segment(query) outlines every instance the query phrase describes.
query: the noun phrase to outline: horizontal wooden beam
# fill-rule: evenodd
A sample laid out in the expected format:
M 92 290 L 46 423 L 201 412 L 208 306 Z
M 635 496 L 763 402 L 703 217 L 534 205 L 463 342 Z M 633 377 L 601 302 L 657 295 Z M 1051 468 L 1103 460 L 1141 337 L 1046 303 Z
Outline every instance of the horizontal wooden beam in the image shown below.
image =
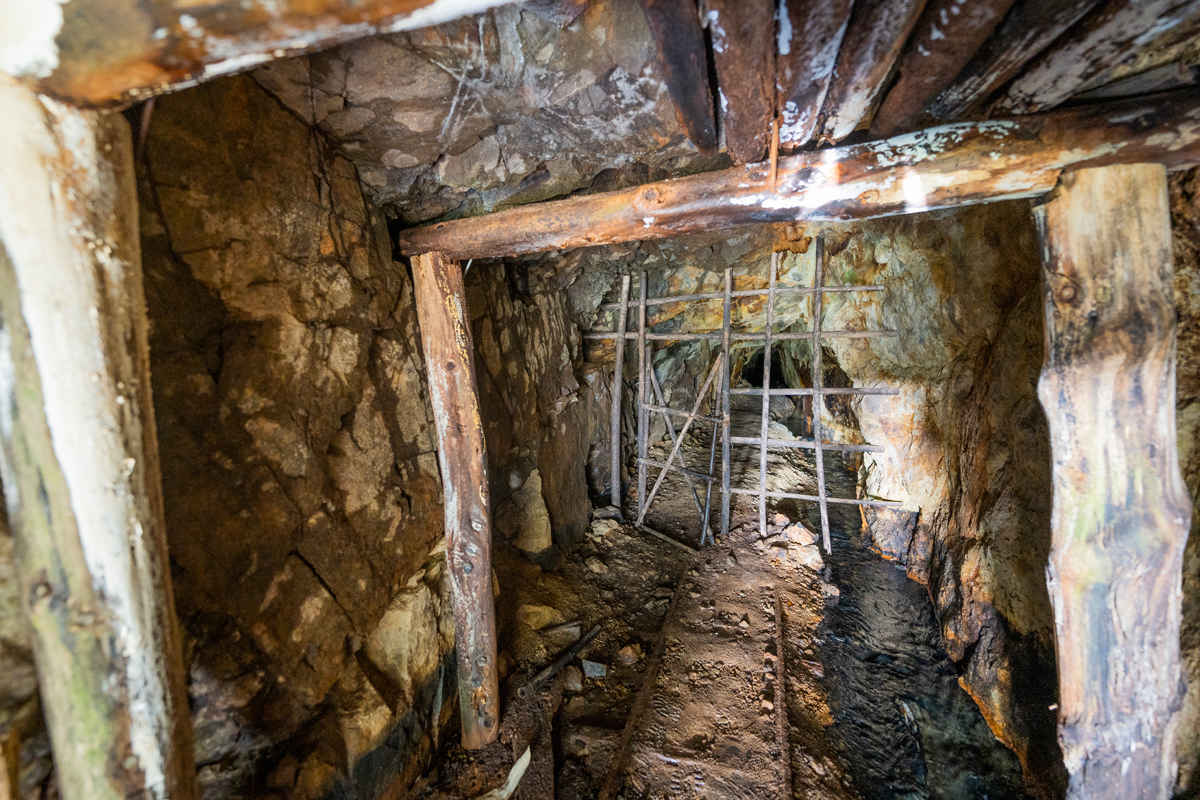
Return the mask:
M 809 220 L 854 220 L 1041 195 L 1053 188 L 1063 170 L 1120 163 L 1159 162 L 1174 170 L 1200 163 L 1200 90 L 1190 89 L 1118 103 L 1081 107 L 1010 120 L 951 124 L 881 141 L 803 153 L 779 160 L 777 181 L 772 187 L 765 163 L 647 184 L 630 189 L 526 206 L 479 217 L 436 223 L 399 232 L 398 247 L 406 256 L 436 250 L 453 259 L 497 257 L 575 247 L 662 238 L 747 224 Z
M 424 27 L 486 10 L 508 0 L 284 0 L 268 3 L 244 3 L 237 0 L 198 3 L 193 0 L 71 0 L 20 0 L 0 5 L 0 71 L 22 80 L 31 89 L 81 107 L 117 107 L 219 76 L 240 72 L 277 58 L 316 51 L 365 36 Z

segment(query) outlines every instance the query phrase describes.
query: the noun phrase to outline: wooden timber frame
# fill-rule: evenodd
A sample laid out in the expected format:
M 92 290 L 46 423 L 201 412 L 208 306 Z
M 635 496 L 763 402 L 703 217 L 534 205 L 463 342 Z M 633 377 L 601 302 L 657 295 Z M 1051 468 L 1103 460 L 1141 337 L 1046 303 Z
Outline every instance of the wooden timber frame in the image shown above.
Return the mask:
M 412 258 L 414 290 L 431 401 L 435 419 L 445 515 L 447 572 L 455 621 L 456 658 L 463 747 L 476 750 L 496 740 L 500 722 L 495 619 L 490 555 L 491 525 L 485 441 L 479 408 L 473 345 L 461 266 L 435 253 Z
M 895 395 L 898 391 L 884 387 L 824 388 L 822 377 L 821 341 L 831 338 L 895 338 L 897 331 L 826 330 L 821 323 L 823 294 L 883 291 L 883 286 L 824 286 L 825 252 L 823 235 L 815 238 L 813 286 L 778 286 L 779 251 L 771 253 L 767 288 L 733 290 L 732 269 L 724 270 L 724 291 L 649 298 L 647 271 L 639 273 L 638 330 L 626 331 L 629 310 L 630 276 L 622 276 L 619 302 L 601 304 L 600 313 L 617 313 L 616 332 L 586 332 L 585 339 L 614 341 L 613 420 L 611 431 L 613 505 L 621 509 L 620 466 L 624 450 L 621 424 L 625 345 L 636 340 L 638 351 L 636 460 L 638 471 L 636 522 L 641 525 L 668 472 L 682 476 L 688 484 L 700 519 L 700 545 L 716 544 L 709 522 L 714 483 L 721 482 L 720 530 L 723 537 L 729 533 L 732 496 L 740 494 L 758 498 L 760 531 L 767 531 L 767 505 L 769 499 L 796 499 L 819 504 L 823 545 L 827 553 L 831 550 L 828 503 L 900 508 L 901 503 L 872 499 L 830 497 L 826 487 L 823 453 L 829 451 L 882 452 L 883 448 L 864 444 L 846 444 L 824 440 L 820 419 L 823 398 L 832 395 Z M 691 410 L 668 408 L 652 364 L 652 342 L 720 341 L 721 350 L 706 374 Z M 816 495 L 768 490 L 768 451 L 786 448 L 813 449 L 818 490 Z M 654 332 L 647 318 L 647 309 L 670 304 L 719 301 L 723 302 L 721 331 Z M 778 341 L 809 340 L 813 348 L 811 388 L 770 388 L 771 347 Z M 814 403 L 812 438 L 777 439 L 769 436 L 771 396 L 811 397 Z M 763 342 L 763 388 L 730 388 L 732 342 Z M 755 437 L 731 436 L 730 395 L 757 395 L 762 397 L 761 433 Z M 776 299 L 786 295 L 808 295 L 811 301 L 810 332 L 775 332 Z M 759 447 L 759 472 L 757 489 L 731 487 L 731 446 Z M 703 472 L 689 467 L 682 452 L 682 442 L 696 421 L 712 424 L 708 469 Z M 766 326 L 762 332 L 733 331 L 731 322 L 733 301 L 765 297 Z M 650 414 L 662 415 L 672 447 L 664 463 L 648 459 Z M 647 475 L 650 466 L 660 470 L 653 487 L 646 493 Z M 714 385 L 714 396 L 708 413 L 701 414 L 703 402 Z M 715 472 L 717 439 L 721 440 L 721 472 Z M 706 494 L 702 505 L 694 482 L 703 481 Z M 684 417 L 683 427 L 677 432 L 672 418 Z M 656 402 L 647 401 L 647 386 L 653 390 Z

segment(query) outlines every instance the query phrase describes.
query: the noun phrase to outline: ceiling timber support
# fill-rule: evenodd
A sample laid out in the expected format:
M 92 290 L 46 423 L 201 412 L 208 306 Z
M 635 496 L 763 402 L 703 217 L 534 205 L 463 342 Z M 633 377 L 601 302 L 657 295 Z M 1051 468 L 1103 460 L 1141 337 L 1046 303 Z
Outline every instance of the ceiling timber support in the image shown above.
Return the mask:
M 480 415 L 474 353 L 461 267 L 436 252 L 412 258 L 414 293 L 437 436 L 445 518 L 447 571 L 454 616 L 459 701 L 462 726 L 462 745 L 468 749 L 479 749 L 497 739 L 500 721 L 495 614 L 491 562 L 491 519 L 488 492 L 486 444 Z
M 1059 737 L 1070 778 L 1068 798 L 1170 798 L 1175 782 L 1175 729 L 1183 691 L 1180 650 L 1183 554 L 1191 519 L 1191 506 L 1176 452 L 1176 334 L 1170 213 L 1165 169 L 1155 163 L 1086 169 L 1067 176 L 1034 214 L 1042 247 L 1046 351 L 1038 392 L 1050 426 L 1053 497 L 1052 536 L 1048 581 L 1055 618 L 1059 680 Z
M 1200 163 L 1200 91 L 1188 90 L 1119 103 L 1080 107 L 1017 119 L 953 124 L 870 143 L 808 152 L 779 159 L 777 181 L 772 185 L 766 163 L 642 185 L 631 189 L 530 205 L 483 216 L 431 224 L 399 232 L 399 251 L 407 255 L 436 250 L 453 259 L 506 256 L 575 247 L 671 237 L 693 232 L 766 222 L 863 219 L 1001 200 L 1035 197 L 1052 190 L 1064 170 L 1120 163 L 1159 162 L 1174 170 Z
M 22 604 L 31 624 L 40 690 L 54 752 L 59 790 L 64 800 L 196 799 L 191 723 L 180 639 L 171 585 L 149 369 L 148 327 L 143 286 L 131 132 L 123 117 L 76 111 L 11 84 L 0 84 L 0 259 L 0 464 L 9 519 L 14 532 Z

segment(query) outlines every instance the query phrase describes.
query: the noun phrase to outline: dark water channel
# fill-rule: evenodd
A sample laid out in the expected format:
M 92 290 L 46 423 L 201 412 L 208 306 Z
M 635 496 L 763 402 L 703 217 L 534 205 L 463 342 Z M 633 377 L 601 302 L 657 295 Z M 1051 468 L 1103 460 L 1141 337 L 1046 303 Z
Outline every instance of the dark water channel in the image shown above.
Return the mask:
M 827 733 L 864 800 L 899 798 L 950 800 L 1026 798 L 1017 757 L 994 737 L 974 702 L 958 684 L 955 666 L 946 654 L 927 589 L 870 550 L 855 506 L 829 505 L 833 553 L 825 558 L 841 594 L 837 607 L 830 609 L 818 631 L 815 650 L 825 669 L 824 684 L 835 721 Z M 853 474 L 834 468 L 829 476 L 830 494 L 853 497 Z M 819 513 L 813 508 L 808 523 L 819 531 Z

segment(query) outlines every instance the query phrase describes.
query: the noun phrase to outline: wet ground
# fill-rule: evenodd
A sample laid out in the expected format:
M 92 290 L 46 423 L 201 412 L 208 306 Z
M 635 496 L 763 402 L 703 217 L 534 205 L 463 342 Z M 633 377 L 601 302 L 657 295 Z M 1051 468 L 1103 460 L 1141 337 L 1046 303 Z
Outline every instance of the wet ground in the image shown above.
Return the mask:
M 853 798 L 1024 798 L 1017 759 L 993 737 L 976 706 L 958 685 L 954 666 L 946 656 L 926 589 L 871 551 L 856 506 L 831 506 L 834 554 L 823 556 L 809 542 L 820 534 L 817 510 L 791 503 L 772 510 L 767 536 L 760 535 L 756 500 L 738 498 L 729 536 L 695 553 L 632 526 L 596 519 L 585 546 L 553 571 L 542 571 L 501 541 L 496 554 L 506 710 L 505 728 L 493 754 L 447 753 L 422 798 L 473 797 L 500 781 L 528 745 L 532 761 L 514 798 L 581 800 L 598 796 L 661 634 L 664 644 L 662 664 L 632 741 L 624 774 L 624 799 L 706 798 L 731 800 L 782 796 L 784 757 L 791 766 L 791 797 L 837 800 Z M 646 522 L 682 541 L 699 543 L 699 515 L 686 482 L 669 476 Z M 524 705 L 515 698 L 515 689 L 596 623 L 602 632 L 574 665 Z M 801 450 L 771 455 L 771 487 L 811 492 L 812 465 Z M 735 451 L 734 486 L 757 486 L 757 449 Z M 784 599 L 785 681 L 776 681 L 775 595 Z M 853 496 L 854 473 L 832 468 L 828 477 L 832 493 Z M 707 463 L 708 436 L 688 438 L 683 449 L 691 464 Z M 782 697 L 787 714 L 788 753 L 780 753 L 774 725 Z M 748 416 L 734 422 L 734 435 L 752 434 L 757 421 Z M 660 445 L 650 456 L 662 462 L 669 451 Z

